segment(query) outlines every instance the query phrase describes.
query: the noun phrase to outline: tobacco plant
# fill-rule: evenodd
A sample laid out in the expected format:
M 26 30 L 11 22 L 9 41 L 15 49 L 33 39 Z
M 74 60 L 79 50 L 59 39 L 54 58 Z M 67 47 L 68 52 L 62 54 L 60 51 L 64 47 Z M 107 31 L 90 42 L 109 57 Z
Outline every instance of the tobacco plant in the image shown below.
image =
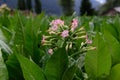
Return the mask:
M 120 58 L 119 60 L 120 54 L 120 26 L 120 20 L 119 16 L 113 17 L 87 17 L 85 16 L 77 18 L 73 16 L 69 17 L 61 16 L 62 17 L 50 16 L 46 16 L 43 14 L 33 17 L 32 15 L 28 16 L 25 16 L 19 12 L 17 12 L 13 15 L 7 14 L 2 13 L 0 16 L 0 80 L 119 80 L 120 78 L 120 70 L 119 72 L 120 64 Z

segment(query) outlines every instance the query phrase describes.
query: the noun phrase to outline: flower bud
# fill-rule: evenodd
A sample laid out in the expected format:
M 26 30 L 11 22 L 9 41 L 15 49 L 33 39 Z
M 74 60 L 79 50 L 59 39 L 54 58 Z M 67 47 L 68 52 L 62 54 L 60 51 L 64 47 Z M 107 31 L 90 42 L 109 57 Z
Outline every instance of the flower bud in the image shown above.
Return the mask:
M 84 42 L 82 42 L 81 45 L 82 47 L 84 44 Z
M 86 43 L 88 44 L 92 44 L 92 40 L 88 39 L 88 35 L 86 35 Z
M 69 49 L 72 49 L 72 42 L 70 42 Z
M 90 46 L 85 49 L 87 50 L 89 51 L 90 50 L 96 50 L 96 47 Z
M 53 44 L 48 43 L 46 43 L 42 45 L 46 46 L 51 46 Z
M 65 48 L 66 48 L 66 51 L 68 51 L 68 49 L 69 45 L 68 42 Z
M 53 49 L 49 49 L 48 52 L 48 53 L 52 55 L 53 53 Z
M 84 31 L 85 30 L 84 27 L 82 27 L 77 30 L 79 31 Z
M 73 38 L 76 39 L 82 39 L 86 38 L 86 34 L 85 36 L 77 37 Z

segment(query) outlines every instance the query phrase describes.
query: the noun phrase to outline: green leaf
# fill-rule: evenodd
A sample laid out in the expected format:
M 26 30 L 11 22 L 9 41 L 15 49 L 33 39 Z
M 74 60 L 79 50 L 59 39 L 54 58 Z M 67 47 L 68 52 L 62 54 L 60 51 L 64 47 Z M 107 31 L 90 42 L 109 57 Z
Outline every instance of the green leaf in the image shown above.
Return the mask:
M 8 58 L 7 62 L 6 60 L 6 65 L 8 70 L 9 78 L 9 80 L 24 80 L 21 67 L 20 68 L 19 60 L 18 62 L 17 58 L 15 54 L 11 54 Z
M 0 40 L 0 48 L 2 49 L 9 54 L 13 52 L 12 51 L 10 48 L 4 41 Z
M 5 37 L 1 27 L 1 24 L 0 26 L 0 40 L 6 41 L 7 40 L 6 37 Z
M 75 72 L 76 72 L 77 68 L 76 64 L 73 65 L 67 69 L 66 70 L 63 75 L 62 80 L 73 80 Z
M 105 39 L 109 49 L 110 54 L 111 52 L 112 59 L 112 63 L 113 65 L 119 63 L 120 63 L 120 57 L 119 59 L 120 55 L 120 44 L 115 37 L 112 36 L 109 32 L 105 31 L 104 34 Z M 112 45 L 112 46 L 111 47 L 111 45 Z
M 38 40 L 38 35 L 39 27 L 41 26 L 37 26 L 36 28 L 36 25 L 34 21 L 33 21 L 34 19 L 33 18 L 29 16 L 28 18 L 24 17 L 20 17 L 23 16 L 18 13 L 17 17 L 18 19 L 15 29 L 16 35 L 15 33 L 15 37 L 14 41 L 15 39 L 15 44 L 18 49 L 19 52 L 17 52 L 25 55 L 28 56 L 30 55 L 34 62 L 38 64 L 39 64 L 39 63 L 41 56 L 38 46 L 39 43 L 40 45 L 40 40 Z
M 1 49 L 0 50 L 0 80 L 8 80 L 8 78 L 9 78 L 7 69 L 3 59 Z
M 62 76 L 67 67 L 68 59 L 67 54 L 65 50 L 66 49 L 59 49 L 55 52 L 54 53 L 48 61 L 45 68 L 45 73 L 48 80 L 61 80 L 62 78 Z
M 40 67 L 33 62 L 32 62 L 23 56 L 19 54 L 16 54 L 17 57 L 19 62 L 20 62 L 20 65 L 22 69 L 25 80 L 45 80 L 44 75 Z
M 64 43 L 64 40 L 58 40 L 56 44 L 59 48 L 62 48 Z
M 109 48 L 108 47 L 100 35 L 97 34 L 97 35 L 94 40 L 93 43 L 93 47 L 94 45 L 97 49 L 96 50 L 88 51 L 87 55 L 86 53 L 85 64 L 85 69 L 87 72 L 89 77 L 93 78 L 94 79 L 104 78 L 105 76 L 109 75 L 109 73 L 111 66 L 111 54 L 109 52 Z
M 25 25 L 24 32 L 25 37 L 24 38 L 25 40 L 24 49 L 25 47 L 24 52 L 25 52 L 29 55 L 31 55 L 31 57 L 36 64 L 39 64 L 39 62 L 41 58 L 41 54 L 39 49 L 38 44 L 40 44 L 40 40 L 38 40 L 38 34 L 39 28 L 38 26 L 36 31 L 36 27 L 34 23 L 33 22 L 33 18 L 28 18 L 28 20 L 27 20 Z
M 111 70 L 111 73 L 109 77 L 109 80 L 119 80 L 120 78 L 120 64 L 115 65 Z
M 11 43 L 12 38 L 13 34 L 13 32 L 9 29 L 3 26 L 2 25 L 1 29 L 3 33 L 5 38 L 6 38 L 6 42 Z
M 23 45 L 25 42 L 25 36 L 24 25 L 24 21 L 23 23 L 24 19 L 18 12 L 17 18 L 17 22 L 15 23 L 17 23 L 15 29 L 15 44 L 18 45 Z M 26 21 L 25 20 L 25 22 L 26 22 Z
M 1 26 L 9 27 L 10 23 L 9 18 L 6 14 L 3 14 L 0 18 L 0 23 L 3 25 Z

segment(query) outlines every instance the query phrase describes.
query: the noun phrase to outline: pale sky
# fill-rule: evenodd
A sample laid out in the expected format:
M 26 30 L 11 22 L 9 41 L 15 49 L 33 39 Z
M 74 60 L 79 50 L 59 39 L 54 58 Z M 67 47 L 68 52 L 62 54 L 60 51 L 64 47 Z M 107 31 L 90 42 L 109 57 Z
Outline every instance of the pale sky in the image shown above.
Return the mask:
M 106 1 L 107 0 L 95 0 L 102 4 L 104 4 Z

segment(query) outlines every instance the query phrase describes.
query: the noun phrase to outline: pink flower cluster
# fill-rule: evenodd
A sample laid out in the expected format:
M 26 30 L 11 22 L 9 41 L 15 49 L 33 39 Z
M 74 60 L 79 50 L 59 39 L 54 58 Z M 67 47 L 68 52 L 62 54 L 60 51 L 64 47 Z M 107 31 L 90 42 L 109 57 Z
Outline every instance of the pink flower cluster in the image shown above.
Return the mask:
M 78 24 L 78 20 L 77 19 L 73 19 L 71 27 L 71 31 L 73 31 L 77 28 Z
M 59 27 L 59 26 L 63 26 L 64 25 L 64 21 L 63 21 L 60 19 L 55 19 L 57 20 L 52 20 L 52 22 L 50 24 L 51 28 L 50 26 L 50 30 L 57 31 Z
M 61 19 L 57 19 L 55 20 L 51 20 L 53 21 L 49 24 L 52 26 L 56 25 L 57 26 L 63 26 L 64 25 L 64 21 L 61 20 Z
M 68 30 L 64 30 L 61 35 L 63 38 L 70 36 L 69 35 L 69 31 Z
M 55 19 L 57 20 L 52 20 L 51 24 L 50 22 L 50 27 L 48 31 L 49 32 L 49 36 L 44 36 L 43 34 L 43 37 L 41 41 L 42 45 L 47 46 L 47 44 L 50 48 L 49 50 L 48 48 L 48 53 L 52 55 L 57 48 L 59 48 L 59 46 L 63 46 L 62 47 L 64 46 L 63 43 L 66 45 L 66 51 L 69 49 L 71 49 L 75 47 L 72 45 L 77 43 L 74 41 L 81 39 L 87 40 L 86 41 L 82 43 L 84 44 L 80 46 L 83 46 L 85 44 L 92 44 L 92 40 L 89 39 L 88 35 L 86 35 L 86 31 L 85 31 L 84 27 L 80 27 L 79 29 L 75 29 L 78 27 L 78 21 L 77 19 L 73 19 L 71 23 L 71 25 L 65 25 L 63 20 L 59 19 Z M 64 42 L 59 42 L 59 40 L 61 40 Z M 56 45 L 56 44 L 53 43 L 60 43 Z M 91 50 L 91 47 L 90 48 Z

